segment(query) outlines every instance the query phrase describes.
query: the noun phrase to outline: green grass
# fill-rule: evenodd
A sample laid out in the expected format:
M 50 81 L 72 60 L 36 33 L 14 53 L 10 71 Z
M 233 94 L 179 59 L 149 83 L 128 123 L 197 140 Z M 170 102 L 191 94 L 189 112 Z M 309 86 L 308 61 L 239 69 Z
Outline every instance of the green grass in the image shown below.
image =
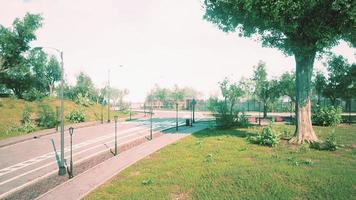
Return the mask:
M 353 199 L 356 195 L 356 125 L 352 126 L 342 126 L 333 128 L 315 127 L 316 134 L 323 140 L 330 132 L 335 132 L 338 143 L 343 145 L 335 152 L 313 150 L 305 146 L 293 146 L 283 142 L 274 148 L 249 144 L 246 140 L 246 136 L 257 133 L 260 129 L 256 128 L 221 130 L 205 130 L 188 137 L 159 151 L 128 168 L 111 180 L 87 196 L 86 199 L 213 199 Z M 293 127 L 285 125 L 275 125 L 274 128 L 281 130 L 292 130 Z
M 44 103 L 48 104 L 55 110 L 58 105 L 59 108 L 60 104 L 59 99 L 53 98 L 46 98 L 41 102 L 30 102 L 19 99 L 9 98 L 0 98 L 0 140 L 6 138 L 13 137 L 26 134 L 27 133 L 16 130 L 19 127 L 21 127 L 21 120 L 22 112 L 26 104 L 30 107 L 33 112 L 32 119 L 36 119 L 36 113 L 39 103 Z M 85 115 L 86 116 L 85 121 L 101 121 L 101 105 L 95 104 L 88 107 L 83 107 Z M 66 116 L 73 110 L 80 107 L 72 101 L 66 100 L 65 99 L 64 104 L 65 109 L 64 114 Z M 107 119 L 107 106 L 103 110 L 104 121 L 108 120 Z M 127 113 L 116 113 L 119 117 L 123 117 L 127 115 Z M 65 118 L 65 124 L 70 124 L 70 122 Z M 115 112 L 112 112 L 111 117 L 115 116 Z M 41 127 L 36 127 L 36 130 L 41 130 Z

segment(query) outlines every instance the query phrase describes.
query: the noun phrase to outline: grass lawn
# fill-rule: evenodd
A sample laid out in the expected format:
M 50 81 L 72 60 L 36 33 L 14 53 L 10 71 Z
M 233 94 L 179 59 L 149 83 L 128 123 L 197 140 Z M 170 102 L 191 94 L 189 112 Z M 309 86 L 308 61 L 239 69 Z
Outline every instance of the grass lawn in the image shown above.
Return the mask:
M 334 132 L 337 142 L 342 146 L 335 152 L 313 150 L 305 146 L 292 146 L 283 142 L 274 148 L 249 144 L 245 137 L 261 130 L 259 128 L 253 127 L 242 129 L 218 130 L 205 130 L 188 137 L 157 152 L 145 159 L 128 168 L 111 180 L 87 196 L 86 199 L 200 199 L 355 199 L 356 195 L 356 125 L 350 126 L 343 125 L 338 127 L 315 127 L 316 132 L 320 139 L 324 139 L 329 133 Z M 274 125 L 274 128 L 281 130 L 293 130 L 295 127 L 284 125 Z
M 32 118 L 36 118 L 35 114 L 37 110 L 39 103 L 44 103 L 49 105 L 55 110 L 57 106 L 60 107 L 60 101 L 55 98 L 46 98 L 41 102 L 30 102 L 19 99 L 5 98 L 0 98 L 0 140 L 11 137 L 22 135 L 27 133 L 15 130 L 16 128 L 21 126 L 21 118 L 24 107 L 27 105 L 29 106 L 34 114 L 33 114 Z M 88 107 L 83 107 L 85 115 L 86 116 L 85 121 L 101 121 L 101 105 L 95 104 Z M 79 105 L 75 104 L 73 101 L 65 100 L 64 105 L 65 108 L 64 113 L 65 116 L 69 114 L 73 110 L 79 108 Z M 107 106 L 103 110 L 104 121 L 108 120 L 107 119 Z M 121 117 L 126 115 L 123 113 L 116 113 Z M 70 122 L 65 118 L 65 124 L 70 124 Z M 114 112 L 112 112 L 111 117 L 114 117 Z M 40 130 L 40 127 L 36 127 L 36 130 Z

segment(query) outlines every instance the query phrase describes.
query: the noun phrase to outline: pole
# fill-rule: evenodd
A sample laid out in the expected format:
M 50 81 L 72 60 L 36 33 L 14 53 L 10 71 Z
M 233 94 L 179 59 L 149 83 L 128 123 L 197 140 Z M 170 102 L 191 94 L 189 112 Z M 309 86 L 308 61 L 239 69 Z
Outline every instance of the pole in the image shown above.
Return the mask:
M 73 166 L 72 151 L 72 133 L 70 136 L 70 153 L 71 151 L 70 158 L 70 178 L 74 177 L 73 176 Z
M 115 118 L 115 157 L 117 154 L 117 116 L 113 117 Z
M 152 119 L 153 112 L 152 105 L 151 103 L 151 107 L 150 118 L 150 140 L 152 140 L 152 122 L 153 124 Z
M 58 174 L 62 176 L 66 174 L 66 170 L 64 164 L 64 103 L 63 98 L 64 88 L 64 68 L 63 55 L 63 51 L 60 51 L 61 63 L 61 72 L 62 70 L 61 77 L 61 84 L 60 97 L 61 117 L 60 127 L 61 131 L 61 152 L 61 160 L 59 169 Z
M 101 104 L 101 123 L 102 125 L 104 120 L 103 117 L 103 110 L 104 106 L 105 105 Z
M 132 112 L 131 114 L 132 108 L 131 102 L 130 104 L 130 112 L 129 110 L 130 118 L 130 122 L 132 118 L 131 119 L 132 116 Z
M 178 103 L 176 103 L 176 131 L 178 131 Z
M 192 123 L 195 123 L 195 106 L 196 102 L 194 98 L 193 99 L 193 103 L 192 101 L 193 105 L 192 110 L 193 108 L 192 112 L 193 110 L 193 116 Z
M 352 101 L 350 97 L 349 102 L 349 125 L 351 125 L 351 107 Z
M 259 127 L 261 124 L 261 119 L 260 115 L 261 109 L 260 111 L 261 103 L 260 101 L 259 104 Z
M 110 123 L 110 68 L 108 71 L 108 118 L 107 122 Z

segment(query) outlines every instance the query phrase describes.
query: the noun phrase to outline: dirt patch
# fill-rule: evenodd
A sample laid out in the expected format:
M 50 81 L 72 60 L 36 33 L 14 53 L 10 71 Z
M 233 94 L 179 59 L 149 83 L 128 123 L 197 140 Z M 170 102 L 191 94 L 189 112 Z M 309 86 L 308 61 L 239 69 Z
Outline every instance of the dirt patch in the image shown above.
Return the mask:
M 139 176 L 140 175 L 140 171 L 134 171 L 136 172 L 132 172 L 131 171 L 130 176 Z
M 170 196 L 172 196 L 171 199 L 174 200 L 185 200 L 189 199 L 190 194 L 192 193 L 192 189 L 187 190 L 189 191 L 179 192 L 175 193 Z

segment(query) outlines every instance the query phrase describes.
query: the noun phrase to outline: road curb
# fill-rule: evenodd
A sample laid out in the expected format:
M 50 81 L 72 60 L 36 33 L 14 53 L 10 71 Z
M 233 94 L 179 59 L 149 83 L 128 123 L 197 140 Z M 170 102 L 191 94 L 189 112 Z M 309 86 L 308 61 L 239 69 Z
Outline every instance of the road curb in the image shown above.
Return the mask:
M 161 136 L 154 140 L 144 143 L 124 152 L 118 156 L 111 158 L 100 164 L 75 177 L 69 181 L 65 182 L 42 195 L 36 199 L 49 199 L 53 200 L 58 199 L 80 199 L 84 197 L 101 185 L 112 178 L 125 169 L 140 160 L 165 147 L 168 145 L 178 141 L 183 138 L 190 135 L 190 134 L 207 128 L 206 124 L 205 125 L 197 126 L 187 129 L 181 131 L 176 134 L 166 134 Z

